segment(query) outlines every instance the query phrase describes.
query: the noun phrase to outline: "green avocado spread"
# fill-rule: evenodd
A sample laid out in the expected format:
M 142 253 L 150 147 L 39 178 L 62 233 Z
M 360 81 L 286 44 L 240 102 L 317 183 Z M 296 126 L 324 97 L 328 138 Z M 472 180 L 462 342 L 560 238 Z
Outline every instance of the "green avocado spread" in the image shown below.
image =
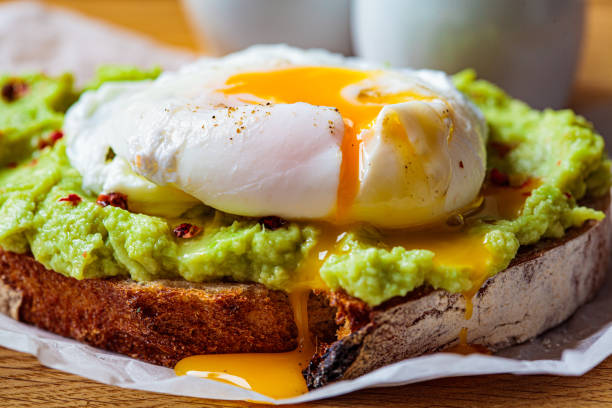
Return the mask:
M 0 76 L 0 245 L 4 250 L 32 254 L 37 261 L 56 272 L 79 279 L 121 276 L 143 281 L 161 278 L 182 279 L 194 282 L 221 280 L 257 282 L 275 289 L 291 290 L 301 268 L 313 254 L 325 233 L 325 225 L 290 222 L 272 229 L 260 220 L 226 214 L 200 204 L 172 219 L 131 212 L 120 207 L 101 205 L 81 188 L 81 176 L 69 163 L 63 142 L 58 136 L 65 110 L 77 99 L 70 75 L 52 78 L 37 74 L 18 77 Z M 537 111 L 510 97 L 494 85 L 476 78 L 472 71 L 465 71 L 454 76 L 455 85 L 485 114 L 489 128 L 488 169 L 502 175 L 510 186 L 519 186 L 530 180 L 538 180 L 537 186 L 528 193 L 521 210 L 516 217 L 475 217 L 460 227 L 464 236 L 482 236 L 490 258 L 479 271 L 486 278 L 506 268 L 521 245 L 533 244 L 543 238 L 560 238 L 569 227 L 604 218 L 603 213 L 577 205 L 577 201 L 587 196 L 601 196 L 609 191 L 611 174 L 602 139 L 586 120 L 570 111 Z M 459 292 L 473 290 L 475 272 L 468 266 L 437 261 L 434 250 L 392 244 L 383 231 L 365 225 L 348 228 L 319 267 L 319 273 L 325 285 L 332 289 L 341 289 L 373 306 L 424 285 Z M 127 67 L 104 67 L 88 88 L 95 88 L 107 81 L 148 79 L 159 75 L 159 70 L 142 71 Z M 191 239 L 179 238 L 174 231 L 181 224 L 196 225 L 202 231 Z

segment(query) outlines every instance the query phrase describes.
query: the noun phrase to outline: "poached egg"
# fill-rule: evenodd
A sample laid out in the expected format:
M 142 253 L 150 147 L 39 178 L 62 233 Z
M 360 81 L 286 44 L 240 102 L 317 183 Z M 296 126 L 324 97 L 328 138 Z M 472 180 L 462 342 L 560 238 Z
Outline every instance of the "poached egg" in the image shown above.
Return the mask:
M 319 50 L 305 51 L 285 46 L 257 46 L 219 59 L 205 58 L 151 81 L 107 83 L 97 90 L 86 92 L 67 113 L 64 128 L 70 162 L 83 176 L 83 187 L 94 194 L 116 192 L 127 194 L 132 211 L 174 217 L 200 202 L 227 213 L 256 217 L 274 215 L 293 220 L 311 220 L 344 223 L 365 222 L 384 228 L 408 228 L 437 222 L 465 209 L 477 199 L 486 171 L 486 125 L 482 114 L 455 88 L 446 73 L 426 70 L 391 69 Z

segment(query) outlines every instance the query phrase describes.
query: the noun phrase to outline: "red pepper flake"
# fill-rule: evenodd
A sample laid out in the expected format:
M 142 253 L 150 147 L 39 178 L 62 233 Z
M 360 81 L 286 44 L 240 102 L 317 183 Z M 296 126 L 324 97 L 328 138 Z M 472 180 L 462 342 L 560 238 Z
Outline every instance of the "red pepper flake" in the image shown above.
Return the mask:
M 514 147 L 503 143 L 495 142 L 489 142 L 489 147 L 493 149 L 501 159 L 505 157 L 512 151 Z
M 271 230 L 275 230 L 287 224 L 287 221 L 279 217 L 275 216 L 266 216 L 268 217 L 264 217 L 260 218 L 258 222 L 266 228 L 266 229 Z
M 490 173 L 490 178 L 493 183 L 500 186 L 505 186 L 509 185 L 509 179 L 508 175 L 502 172 L 495 168 L 493 168 Z
M 106 194 L 100 194 L 97 199 L 97 204 L 103 207 L 109 206 L 117 207 L 126 210 L 128 209 L 127 195 L 120 193 L 114 192 Z
M 527 197 L 529 197 L 533 194 L 530 192 L 524 192 L 523 191 L 522 196 Z
M 27 93 L 29 87 L 23 80 L 19 79 L 12 79 L 5 83 L 2 87 L 1 91 L 0 91 L 2 98 L 5 102 L 10 103 L 15 101 Z
M 15 162 L 10 162 L 8 163 L 7 163 L 6 167 L 7 165 L 7 167 L 12 169 L 17 167 L 17 163 Z
M 50 133 L 49 137 L 46 139 L 40 139 L 38 143 L 38 148 L 41 150 L 47 147 L 51 147 L 54 146 L 57 141 L 63 138 L 63 132 L 59 130 L 54 130 L 54 131 Z
M 459 161 L 459 166 L 460 168 L 464 168 L 464 164 L 463 161 Z
M 54 144 L 59 140 L 63 138 L 64 136 L 63 132 L 60 130 L 55 130 L 50 134 L 49 139 L 53 145 Z
M 558 166 L 562 165 L 561 164 L 561 160 L 558 160 L 556 164 Z
M 521 189 L 526 188 L 531 184 L 532 180 L 533 179 L 529 178 L 523 182 L 518 188 Z
M 82 254 L 82 255 L 85 259 L 88 255 L 87 251 L 84 251 Z
M 199 227 L 188 223 L 183 223 L 174 228 L 173 232 L 177 238 L 181 238 L 186 239 L 191 238 L 199 234 L 203 230 Z
M 72 204 L 74 206 L 78 205 L 82 200 L 80 196 L 76 194 L 69 194 L 67 197 L 61 198 L 57 201 L 64 202 L 68 202 Z
M 564 195 L 568 198 L 566 199 L 571 199 L 572 197 L 571 193 L 567 192 L 564 192 Z

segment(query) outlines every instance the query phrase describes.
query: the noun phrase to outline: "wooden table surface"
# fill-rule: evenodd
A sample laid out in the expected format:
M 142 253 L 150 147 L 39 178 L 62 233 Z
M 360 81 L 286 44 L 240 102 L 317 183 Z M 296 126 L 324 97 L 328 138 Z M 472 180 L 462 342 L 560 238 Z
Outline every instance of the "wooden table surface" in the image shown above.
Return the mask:
M 365 390 L 327 400 L 302 405 L 316 407 L 344 407 L 395 406 L 428 407 L 539 407 L 612 406 L 612 357 L 582 377 L 532 376 L 499 375 L 442 379 L 408 386 Z M 0 348 L 0 406 L 5 407 L 162 407 L 239 407 L 253 405 L 246 403 L 193 399 L 122 389 L 99 384 L 76 376 L 41 366 L 32 356 Z M 149 35 L 164 43 L 193 50 L 199 50 L 178 2 L 170 0 L 49 0 L 54 4 L 78 10 L 82 12 Z M 612 105 L 612 0 L 589 0 L 584 45 L 571 103 L 578 111 L 587 110 L 592 103 Z

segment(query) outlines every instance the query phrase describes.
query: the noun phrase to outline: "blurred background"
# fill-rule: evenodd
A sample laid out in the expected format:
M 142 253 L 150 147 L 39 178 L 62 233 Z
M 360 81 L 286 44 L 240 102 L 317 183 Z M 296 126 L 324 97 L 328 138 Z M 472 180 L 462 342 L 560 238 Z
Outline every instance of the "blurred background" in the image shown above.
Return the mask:
M 510 93 L 537 107 L 571 107 L 591 120 L 612 146 L 612 0 L 430 0 L 426 2 L 417 0 L 103 0 L 45 0 L 40 2 L 68 9 L 144 35 L 158 42 L 190 53 L 218 55 L 237 50 L 254 43 L 284 42 L 303 47 L 320 47 L 350 55 L 357 55 L 398 66 L 437 68 L 452 73 L 467 67 L 475 68 L 480 76 L 498 83 Z M 0 26 L 0 51 L 7 39 Z

